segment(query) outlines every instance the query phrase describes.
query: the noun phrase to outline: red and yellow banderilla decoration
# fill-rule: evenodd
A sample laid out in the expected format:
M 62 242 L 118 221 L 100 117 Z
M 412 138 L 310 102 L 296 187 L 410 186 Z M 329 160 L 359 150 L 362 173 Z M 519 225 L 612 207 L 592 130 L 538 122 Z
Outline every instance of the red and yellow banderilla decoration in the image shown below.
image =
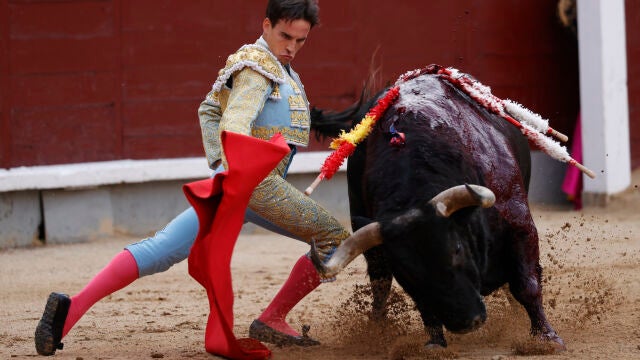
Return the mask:
M 331 142 L 330 147 L 334 150 L 325 160 L 321 168 L 321 172 L 309 187 L 305 191 L 305 195 L 310 195 L 323 179 L 331 179 L 343 163 L 345 159 L 353 154 L 357 145 L 369 135 L 378 119 L 382 116 L 389 106 L 395 101 L 399 94 L 399 86 L 394 86 L 388 90 L 386 94 L 378 100 L 375 106 L 369 110 L 360 123 L 347 133 L 343 131 L 340 136 Z

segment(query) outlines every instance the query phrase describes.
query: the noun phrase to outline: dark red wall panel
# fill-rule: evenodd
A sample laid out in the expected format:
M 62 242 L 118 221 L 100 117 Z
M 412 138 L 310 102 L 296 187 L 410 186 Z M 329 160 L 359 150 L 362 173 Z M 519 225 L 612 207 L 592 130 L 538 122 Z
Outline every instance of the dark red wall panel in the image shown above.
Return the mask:
M 192 98 L 197 97 L 199 101 L 203 90 L 209 88 L 214 81 L 208 78 L 214 78 L 217 74 L 217 70 L 213 70 L 210 66 L 197 64 L 190 64 L 186 65 L 174 65 L 154 66 L 134 68 L 128 68 L 123 71 L 123 78 L 124 82 L 123 93 L 126 99 L 131 101 L 140 100 L 179 99 Z
M 255 41 L 260 34 L 265 1 L 189 0 L 101 0 L 66 1 L 10 0 L 0 5 L 0 75 L 2 100 L 0 104 L 0 166 L 5 167 L 132 158 L 137 159 L 203 155 L 196 109 L 229 54 L 243 44 Z M 491 88 L 496 95 L 521 102 L 551 121 L 552 126 L 571 135 L 579 105 L 577 45 L 575 39 L 556 19 L 556 0 L 513 1 L 509 0 L 435 0 L 377 1 L 321 1 L 321 24 L 314 30 L 293 65 L 302 77 L 312 105 L 340 110 L 355 101 L 372 69 L 378 70 L 378 87 L 391 82 L 404 72 L 433 63 L 451 66 L 472 74 Z M 634 166 L 640 166 L 639 54 L 638 23 L 640 4 L 626 0 L 629 56 L 629 92 Z M 310 149 L 327 150 L 327 144 L 314 143 Z
M 10 91 L 9 80 L 9 76 L 10 72 L 8 59 L 9 49 L 9 11 L 8 2 L 0 2 L 0 168 L 6 168 L 10 166 L 11 162 L 10 151 L 11 153 L 11 145 L 10 141 L 12 137 L 10 123 L 11 104 L 9 95 Z
M 632 0 L 626 0 L 626 18 L 627 40 L 628 93 L 629 97 L 629 114 L 632 167 L 640 167 L 640 29 L 640 1 Z
M 93 38 L 110 37 L 114 31 L 114 9 L 112 1 L 9 1 L 11 9 L 11 34 L 13 39 L 54 39 Z
M 34 165 L 119 159 L 121 152 L 120 143 L 118 100 L 119 96 L 119 26 L 117 1 L 8 1 L 9 52 L 5 56 L 9 64 L 9 90 L 11 138 L 7 139 L 11 159 L 4 166 Z
M 114 139 L 117 135 L 113 128 L 114 109 L 113 105 L 97 105 L 95 106 L 76 106 L 20 110 L 15 110 L 12 115 L 13 134 L 12 149 L 13 153 L 12 160 L 18 164 L 44 164 L 51 163 L 51 159 L 58 159 L 62 157 L 70 163 L 91 161 L 114 160 Z
M 192 152 L 204 153 L 201 141 L 194 141 L 193 135 L 170 134 L 166 135 L 143 136 L 137 137 L 129 137 L 124 144 L 124 154 L 136 154 L 138 158 L 170 158 L 175 157 L 176 150 L 182 153 L 194 153 Z M 171 172 L 171 169 L 166 170 Z M 169 146 L 166 144 L 172 144 Z
M 118 91 L 115 82 L 115 74 L 111 72 L 102 72 L 88 71 L 86 72 L 62 73 L 32 74 L 12 77 L 11 82 L 12 91 L 10 95 L 12 107 L 17 110 L 40 108 L 65 107 L 87 104 L 109 104 L 114 102 L 114 94 Z
M 114 41 L 114 15 L 112 1 L 85 1 L 51 2 L 33 1 L 35 2 L 10 2 L 10 25 L 11 49 L 10 59 L 12 75 L 57 72 L 71 72 L 87 70 L 105 70 L 114 68 L 118 56 Z
M 114 69 L 118 61 L 117 52 L 117 44 L 114 38 L 103 38 L 99 39 L 44 39 L 12 40 L 12 49 L 10 61 L 12 65 L 12 75 L 46 73 L 51 73 L 85 71 L 102 71 Z
M 153 136 L 157 135 L 164 136 L 173 134 L 186 136 L 193 135 L 199 136 L 199 129 L 197 111 L 192 102 L 193 101 L 177 100 L 173 101 L 157 102 L 150 103 L 142 101 L 138 102 L 129 102 L 123 106 L 123 116 L 125 127 L 123 135 L 126 138 L 132 136 Z M 171 149 L 171 143 L 163 145 Z

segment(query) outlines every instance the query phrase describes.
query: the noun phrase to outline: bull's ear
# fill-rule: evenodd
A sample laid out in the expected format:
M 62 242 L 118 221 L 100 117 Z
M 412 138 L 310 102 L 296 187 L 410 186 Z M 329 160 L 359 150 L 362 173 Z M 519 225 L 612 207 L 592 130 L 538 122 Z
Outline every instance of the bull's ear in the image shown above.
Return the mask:
M 367 217 L 359 216 L 351 216 L 351 224 L 353 231 L 355 231 L 369 224 L 374 222 L 375 221 Z
M 401 215 L 397 216 L 391 220 L 391 224 L 404 227 L 410 226 L 412 224 L 417 220 L 424 216 L 424 212 L 419 208 L 412 208 L 407 211 Z

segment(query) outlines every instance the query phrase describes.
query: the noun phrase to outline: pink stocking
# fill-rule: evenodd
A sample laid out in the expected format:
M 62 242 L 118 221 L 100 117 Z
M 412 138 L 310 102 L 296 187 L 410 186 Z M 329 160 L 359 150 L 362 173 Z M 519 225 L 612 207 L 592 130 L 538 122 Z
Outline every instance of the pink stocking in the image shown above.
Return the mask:
M 313 290 L 319 286 L 320 282 L 320 278 L 310 259 L 305 254 L 297 262 L 294 266 L 286 282 L 266 309 L 259 318 L 259 320 L 274 329 L 292 336 L 300 336 L 286 321 L 286 316 L 294 306 Z
M 114 257 L 82 290 L 71 298 L 71 303 L 62 334 L 63 338 L 67 334 L 79 319 L 98 301 L 110 294 L 125 287 L 134 281 L 139 277 L 137 264 L 131 253 L 127 250 L 123 250 Z

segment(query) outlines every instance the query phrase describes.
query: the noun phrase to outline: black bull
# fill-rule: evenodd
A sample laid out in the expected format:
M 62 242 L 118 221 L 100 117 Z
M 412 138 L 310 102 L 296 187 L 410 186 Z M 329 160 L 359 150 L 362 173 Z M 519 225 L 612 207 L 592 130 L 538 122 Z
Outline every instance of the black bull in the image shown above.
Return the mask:
M 427 346 L 447 346 L 442 327 L 461 333 L 475 329 L 485 321 L 487 312 L 482 298 L 506 284 L 515 298 L 524 306 L 531 321 L 531 332 L 561 351 L 565 345 L 546 319 L 542 304 L 541 267 L 539 263 L 539 238 L 528 204 L 527 195 L 530 176 L 530 154 L 527 140 L 516 127 L 483 107 L 438 75 L 424 74 L 400 84 L 400 96 L 378 121 L 373 131 L 348 160 L 348 184 L 353 236 L 346 240 L 327 264 L 315 263 L 319 270 L 329 275 L 337 273 L 363 251 L 374 292 L 373 313 L 383 316 L 393 277 L 415 302 L 430 337 Z M 405 142 L 392 144 L 394 133 L 405 133 Z

